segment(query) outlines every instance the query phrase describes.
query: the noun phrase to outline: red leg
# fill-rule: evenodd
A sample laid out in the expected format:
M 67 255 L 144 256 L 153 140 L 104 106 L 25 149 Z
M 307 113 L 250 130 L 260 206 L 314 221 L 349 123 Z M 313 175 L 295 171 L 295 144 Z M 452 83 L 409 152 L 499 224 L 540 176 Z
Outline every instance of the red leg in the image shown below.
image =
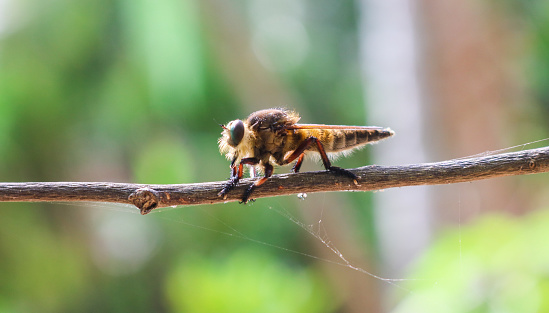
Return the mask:
M 313 143 L 317 139 L 314 137 L 310 137 L 305 140 L 285 159 L 283 161 L 282 165 L 290 163 L 303 154 L 305 150 L 309 148 Z
M 292 170 L 294 173 L 298 173 L 302 164 L 304 157 L 304 153 L 302 153 L 299 157 L 297 161 L 293 167 Z
M 331 172 L 351 178 L 356 185 L 358 184 L 358 177 L 350 171 L 343 169 L 339 167 L 332 166 L 330 161 L 321 142 L 315 137 L 308 137 L 305 141 L 301 143 L 298 147 L 288 158 L 284 160 L 284 164 L 287 164 L 299 157 L 303 154 L 305 150 L 309 148 L 312 144 L 316 144 L 317 149 L 320 154 L 325 169 Z M 301 165 L 299 164 L 298 170 Z M 295 167 L 297 166 L 297 162 Z
M 264 170 L 265 174 L 264 177 L 263 177 L 251 184 L 244 194 L 241 203 L 247 203 L 252 193 L 255 188 L 260 186 L 267 181 L 270 176 L 272 176 L 274 169 L 272 165 L 268 163 L 264 165 Z

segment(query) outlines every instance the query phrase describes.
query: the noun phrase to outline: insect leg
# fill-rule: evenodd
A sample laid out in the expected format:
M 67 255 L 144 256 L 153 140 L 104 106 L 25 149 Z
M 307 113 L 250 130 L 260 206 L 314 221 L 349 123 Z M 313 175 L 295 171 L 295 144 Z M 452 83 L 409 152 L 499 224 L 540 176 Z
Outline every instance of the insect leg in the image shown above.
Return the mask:
M 260 186 L 261 185 L 266 182 L 269 177 L 272 176 L 274 169 L 273 165 L 272 165 L 268 163 L 264 165 L 264 173 L 265 173 L 264 177 L 263 177 L 256 181 L 252 184 L 249 187 L 245 192 L 242 198 L 242 199 L 241 203 L 245 203 L 244 204 L 248 202 L 250 196 L 255 188 Z
M 241 164 L 251 165 L 253 166 L 259 164 L 259 159 L 252 157 L 248 158 L 245 158 L 241 160 Z
M 303 156 L 305 150 L 309 148 L 313 143 L 313 142 L 317 140 L 315 137 L 309 137 L 301 143 L 287 158 L 283 160 L 281 165 L 284 165 L 290 163 L 299 157 L 301 159 L 301 163 L 299 159 L 294 167 L 298 167 L 298 171 L 300 167 L 302 160 L 302 154 Z M 297 165 L 299 162 L 299 166 Z
M 256 158 L 243 158 L 238 165 L 234 164 L 233 160 L 231 167 L 231 176 L 229 180 L 224 187 L 217 195 L 226 199 L 226 194 L 236 186 L 238 182 L 243 176 L 243 165 L 246 164 L 251 165 L 255 165 L 259 163 L 259 160 Z
M 241 162 L 239 165 L 232 165 L 231 168 L 231 176 L 229 180 L 218 194 L 218 196 L 222 197 L 226 200 L 226 195 L 229 191 L 235 187 L 239 180 L 242 176 L 243 166 Z
M 358 178 L 356 175 L 349 171 L 340 167 L 332 166 L 330 161 L 326 153 L 322 144 L 319 140 L 314 137 L 311 138 L 315 138 L 314 142 L 315 141 L 322 160 L 325 168 L 329 171 L 337 174 L 340 175 L 346 176 L 352 179 L 355 185 L 358 185 Z
M 325 169 L 329 171 L 337 174 L 346 176 L 352 179 L 356 186 L 358 178 L 356 175 L 349 171 L 340 167 L 332 166 L 330 161 L 321 142 L 315 137 L 311 136 L 301 143 L 295 151 L 285 160 L 284 159 L 284 164 L 287 164 L 291 162 L 295 159 L 301 156 L 307 148 L 308 149 L 312 144 L 316 144 L 317 149 L 320 154 Z M 299 159 L 294 168 L 297 167 L 298 171 L 301 165 Z
M 298 158 L 297 162 L 295 164 L 292 169 L 292 170 L 294 173 L 298 173 L 302 164 L 304 157 L 304 153 L 302 153 Z

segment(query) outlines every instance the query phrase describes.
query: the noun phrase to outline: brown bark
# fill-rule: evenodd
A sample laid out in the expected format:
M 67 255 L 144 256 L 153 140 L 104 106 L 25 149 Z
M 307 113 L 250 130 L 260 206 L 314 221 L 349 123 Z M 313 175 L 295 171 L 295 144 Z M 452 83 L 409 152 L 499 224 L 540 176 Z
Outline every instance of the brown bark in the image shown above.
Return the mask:
M 354 185 L 350 179 L 327 172 L 315 172 L 275 175 L 253 193 L 253 198 L 259 198 L 291 194 L 336 191 L 367 191 L 406 186 L 446 184 L 472 181 L 504 176 L 539 173 L 549 171 L 549 147 L 479 157 L 459 159 L 440 162 L 397 166 L 383 166 L 371 165 L 349 170 L 360 178 L 359 185 Z M 217 195 L 226 182 L 214 182 L 191 184 L 159 185 L 89 182 L 58 182 L 0 183 L 0 201 L 91 201 L 128 203 L 137 206 L 143 215 L 156 208 L 180 205 L 194 205 L 238 201 L 253 179 L 244 179 L 223 199 Z

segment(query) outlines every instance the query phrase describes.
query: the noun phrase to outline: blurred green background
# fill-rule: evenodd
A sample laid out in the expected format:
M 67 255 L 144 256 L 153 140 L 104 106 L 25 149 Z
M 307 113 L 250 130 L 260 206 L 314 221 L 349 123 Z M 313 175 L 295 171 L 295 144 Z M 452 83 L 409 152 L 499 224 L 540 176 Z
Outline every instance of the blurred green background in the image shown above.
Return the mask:
M 549 254 L 544 244 L 549 223 L 546 174 L 459 185 L 458 190 L 434 186 L 429 225 L 432 235 L 398 273 L 384 266 L 372 193 L 309 194 L 305 201 L 293 196 L 259 200 L 250 205 L 231 204 L 163 209 L 144 217 L 133 207 L 120 205 L 45 203 L 0 203 L 0 312 L 540 312 L 549 311 Z M 376 47 L 363 44 L 365 17 L 361 13 L 368 1 L 297 1 L 97 0 L 13 1 L 0 2 L 0 181 L 100 181 L 168 184 L 226 180 L 230 163 L 218 152 L 219 125 L 264 108 L 283 106 L 299 110 L 303 122 L 358 125 L 383 123 L 370 117 L 362 51 L 375 51 Z M 429 152 L 423 162 L 460 157 L 549 137 L 546 122 L 549 112 L 549 6 L 544 0 L 495 2 L 487 0 L 468 5 L 456 0 L 445 8 L 426 0 L 414 2 L 419 27 L 417 65 L 422 68 L 418 80 L 427 101 L 422 112 L 423 142 Z M 341 167 L 356 167 L 372 163 L 368 149 L 336 162 Z M 375 275 L 409 280 L 388 282 L 346 267 L 346 261 Z M 396 121 L 390 125 L 404 141 L 408 135 Z M 407 156 L 398 145 L 386 142 L 394 154 Z M 389 114 L 411 120 L 404 107 Z M 459 26 L 464 16 L 475 21 L 463 30 Z M 319 170 L 321 166 L 308 161 L 303 170 Z M 458 63 L 466 57 L 478 61 L 482 68 L 473 63 Z M 455 66 L 467 73 L 460 76 L 450 67 Z M 404 245 L 409 238 L 394 235 Z

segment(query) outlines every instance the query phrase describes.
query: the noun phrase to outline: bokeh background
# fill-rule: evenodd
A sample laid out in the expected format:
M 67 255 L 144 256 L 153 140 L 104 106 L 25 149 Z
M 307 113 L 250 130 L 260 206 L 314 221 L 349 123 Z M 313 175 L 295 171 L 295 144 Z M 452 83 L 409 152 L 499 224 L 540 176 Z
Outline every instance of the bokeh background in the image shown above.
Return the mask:
M 337 161 L 337 166 L 356 167 L 373 163 L 390 165 L 446 160 L 519 145 L 509 151 L 546 146 L 548 141 L 520 145 L 549 137 L 549 2 L 541 0 L 518 1 L 304 0 L 132 0 L 0 0 L 0 181 L 100 181 L 168 184 L 226 180 L 230 163 L 217 151 L 218 125 L 266 107 L 286 107 L 299 111 L 305 123 L 389 126 L 398 136 Z M 261 199 L 250 205 L 231 204 L 170 208 L 142 217 L 134 207 L 96 203 L 0 203 L 0 312 L 541 312 L 549 312 L 549 218 L 546 174 L 443 186 L 402 188 L 373 193 L 331 193 Z M 321 170 L 321 165 L 308 161 L 303 170 Z

